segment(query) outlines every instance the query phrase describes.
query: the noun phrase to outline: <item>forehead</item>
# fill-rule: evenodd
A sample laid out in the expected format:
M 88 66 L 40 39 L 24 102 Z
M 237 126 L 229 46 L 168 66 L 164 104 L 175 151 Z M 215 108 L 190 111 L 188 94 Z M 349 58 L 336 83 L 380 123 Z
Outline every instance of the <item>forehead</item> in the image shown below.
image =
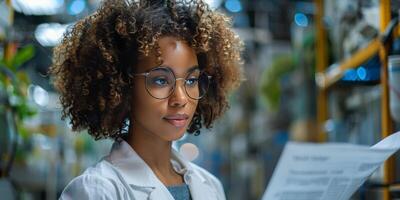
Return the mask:
M 185 41 L 179 40 L 173 37 L 163 37 L 159 39 L 158 44 L 161 52 L 162 66 L 168 67 L 172 69 L 176 74 L 184 74 L 193 67 L 198 65 L 198 61 L 197 58 L 196 53 Z M 158 66 L 156 55 L 152 54 L 139 60 L 138 67 L 139 67 L 138 71 L 141 72 L 150 70 Z

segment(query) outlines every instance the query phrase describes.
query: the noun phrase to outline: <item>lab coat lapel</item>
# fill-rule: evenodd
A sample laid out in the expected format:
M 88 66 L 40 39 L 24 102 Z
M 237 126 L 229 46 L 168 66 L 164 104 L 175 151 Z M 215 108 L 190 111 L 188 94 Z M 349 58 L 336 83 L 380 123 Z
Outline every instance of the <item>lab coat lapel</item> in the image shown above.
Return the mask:
M 122 175 L 124 180 L 126 180 L 129 185 L 134 185 L 140 187 L 153 188 L 155 187 L 155 183 L 152 176 L 153 173 L 150 168 L 129 145 L 129 144 L 124 141 L 120 141 L 118 142 L 114 142 L 112 149 L 108 157 L 106 158 L 113 166 L 117 168 Z
M 197 174 L 193 174 L 190 179 L 191 179 L 189 185 L 190 190 L 191 194 L 193 200 L 217 200 L 217 196 L 215 190 L 204 180 L 203 182 L 201 179 Z
M 136 192 L 132 195 L 137 199 L 164 200 L 174 200 L 172 196 L 164 185 L 158 179 L 155 175 L 150 168 L 130 146 L 129 144 L 124 141 L 120 141 L 114 143 L 111 151 L 107 159 L 117 169 L 119 173 L 122 177 L 119 178 L 122 180 L 126 180 L 126 184 Z
M 172 196 L 168 190 L 155 175 L 150 168 L 130 146 L 124 140 L 119 142 L 115 142 L 108 158 L 107 159 L 119 172 L 122 177 L 120 179 L 126 180 L 127 184 L 136 192 L 133 196 L 137 199 L 164 200 L 173 200 Z M 179 169 L 184 175 L 185 182 L 189 185 L 191 196 L 193 200 L 216 200 L 217 196 L 215 188 L 212 188 L 210 183 L 187 161 L 179 155 L 179 153 L 172 149 L 173 160 L 179 163 L 181 169 Z
M 190 191 L 192 199 L 195 200 L 216 200 L 217 198 L 216 190 L 213 188 L 211 186 L 207 181 L 199 172 L 195 170 L 193 166 L 180 155 L 177 151 L 173 150 L 172 154 L 175 160 L 180 163 L 180 164 L 184 169 L 186 171 L 184 177 L 185 181 L 189 186 Z

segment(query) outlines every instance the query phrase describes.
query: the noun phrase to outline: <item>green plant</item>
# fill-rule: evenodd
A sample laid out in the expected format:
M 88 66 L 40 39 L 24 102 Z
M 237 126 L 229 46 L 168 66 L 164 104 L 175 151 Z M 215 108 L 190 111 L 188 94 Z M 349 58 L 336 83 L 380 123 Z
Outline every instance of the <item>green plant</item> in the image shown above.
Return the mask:
M 289 73 L 294 70 L 295 66 L 295 62 L 293 56 L 289 54 L 290 55 L 282 55 L 277 57 L 273 60 L 271 65 L 262 73 L 261 78 L 261 82 L 260 86 L 261 94 L 262 98 L 268 107 L 272 111 L 278 111 L 281 94 L 281 87 L 280 80 L 284 75 Z
M 6 95 L 8 98 L 9 105 L 15 114 L 18 131 L 22 136 L 26 135 L 25 129 L 20 125 L 23 120 L 28 117 L 32 116 L 36 113 L 35 109 L 31 106 L 29 104 L 26 92 L 30 82 L 29 78 L 26 72 L 22 70 L 20 70 L 22 65 L 33 58 L 35 54 L 35 49 L 33 45 L 27 45 L 18 50 L 14 55 L 8 58 L 2 57 L 0 59 L 0 90 L 5 90 Z
M 0 57 L 0 123 L 1 127 L 0 134 L 0 177 L 7 176 L 15 159 L 25 160 L 25 154 L 17 148 L 17 144 L 18 138 L 28 139 L 30 135 L 23 125 L 23 120 L 35 114 L 36 113 L 34 108 L 30 106 L 27 96 L 27 89 L 30 82 L 28 75 L 25 71 L 21 70 L 21 66 L 34 57 L 35 51 L 33 45 L 29 45 L 20 49 L 10 56 Z M 5 51 L 13 50 L 8 47 Z

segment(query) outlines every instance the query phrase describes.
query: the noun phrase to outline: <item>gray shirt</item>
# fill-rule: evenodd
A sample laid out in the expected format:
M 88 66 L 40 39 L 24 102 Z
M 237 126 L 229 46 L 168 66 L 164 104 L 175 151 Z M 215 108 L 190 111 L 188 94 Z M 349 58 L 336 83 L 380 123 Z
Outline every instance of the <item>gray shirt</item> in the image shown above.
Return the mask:
M 169 186 L 167 188 L 170 192 L 174 198 L 176 200 L 191 200 L 190 192 L 189 188 L 187 184 L 181 184 L 183 185 Z

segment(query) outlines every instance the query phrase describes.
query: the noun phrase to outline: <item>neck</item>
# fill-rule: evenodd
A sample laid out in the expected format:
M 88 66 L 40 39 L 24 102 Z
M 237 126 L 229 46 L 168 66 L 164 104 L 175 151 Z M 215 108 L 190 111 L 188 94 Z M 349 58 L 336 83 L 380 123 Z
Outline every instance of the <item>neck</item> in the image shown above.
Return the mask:
M 174 172 L 170 160 L 171 158 L 172 142 L 163 140 L 157 137 L 153 134 L 136 126 L 132 127 L 132 125 L 129 129 L 129 136 L 126 141 L 156 174 L 158 173 L 165 174 L 169 174 Z

